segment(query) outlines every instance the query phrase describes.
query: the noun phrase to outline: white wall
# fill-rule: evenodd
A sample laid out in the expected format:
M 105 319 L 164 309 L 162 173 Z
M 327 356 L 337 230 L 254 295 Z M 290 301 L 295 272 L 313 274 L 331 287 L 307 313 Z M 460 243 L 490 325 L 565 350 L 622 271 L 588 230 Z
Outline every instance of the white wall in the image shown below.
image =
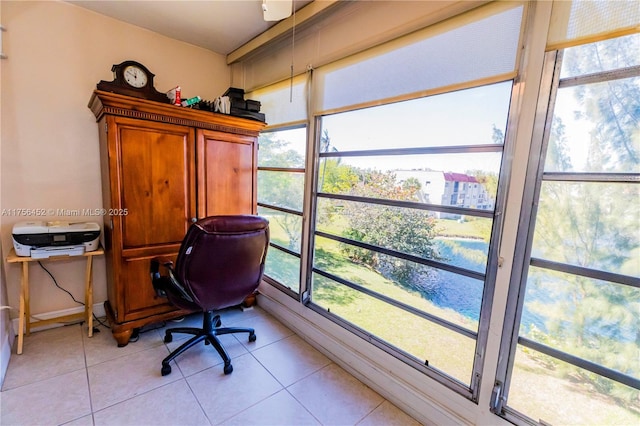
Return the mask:
M 1 387 L 8 367 L 11 351 L 12 344 L 15 339 L 9 318 L 9 310 L 4 308 L 0 308 L 0 387 Z M 7 298 L 5 282 L 4 270 L 0 267 L 0 306 L 7 306 Z M 4 254 L 0 245 L 0 257 Z
M 223 56 L 104 16 L 64 2 L 52 1 L 4 1 L 0 2 L 2 22 L 7 31 L 3 34 L 4 50 L 9 59 L 2 60 L 1 92 L 1 209 L 85 209 L 102 207 L 97 126 L 93 115 L 86 105 L 99 80 L 112 80 L 111 66 L 126 60 L 137 60 L 155 74 L 155 89 L 166 91 L 177 85 L 181 86 L 183 95 L 212 99 L 222 94 L 230 85 L 229 69 Z M 30 267 L 32 315 L 79 307 L 66 294 L 54 287 L 49 277 L 36 264 Z M 46 264 L 61 285 L 71 291 L 78 300 L 83 300 L 84 263 L 73 260 Z M 7 291 L 8 299 L 2 302 L 17 308 L 19 297 L 19 266 L 6 264 L 3 258 L 6 278 L 0 285 L 0 292 Z M 6 210 L 1 222 L 2 253 L 6 256 L 12 247 L 11 230 L 15 222 L 41 218 L 9 215 Z M 101 303 L 107 298 L 104 258 L 96 258 L 94 276 L 94 303 Z M 90 220 L 102 223 L 103 217 L 66 217 L 67 220 Z M 11 317 L 17 317 L 17 311 L 12 310 Z M 49 220 L 55 217 L 47 216 L 40 219 Z

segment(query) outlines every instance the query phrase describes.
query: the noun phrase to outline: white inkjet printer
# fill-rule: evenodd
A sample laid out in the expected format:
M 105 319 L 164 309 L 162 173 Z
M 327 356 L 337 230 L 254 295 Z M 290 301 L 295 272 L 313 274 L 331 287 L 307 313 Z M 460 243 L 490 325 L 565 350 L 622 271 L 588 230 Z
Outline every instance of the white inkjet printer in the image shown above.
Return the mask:
M 77 222 L 51 221 L 47 222 L 41 221 L 18 222 L 13 226 L 12 235 L 15 252 L 19 256 L 29 256 L 37 259 L 65 255 L 72 256 L 81 255 L 86 252 L 95 250 L 99 247 L 100 226 L 93 222 Z

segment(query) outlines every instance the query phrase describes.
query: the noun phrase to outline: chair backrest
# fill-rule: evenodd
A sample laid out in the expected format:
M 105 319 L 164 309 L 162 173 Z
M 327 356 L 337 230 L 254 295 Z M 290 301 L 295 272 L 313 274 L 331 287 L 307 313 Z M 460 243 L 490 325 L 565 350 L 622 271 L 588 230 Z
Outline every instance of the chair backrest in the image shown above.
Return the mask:
M 196 304 L 206 311 L 219 309 L 240 304 L 245 298 L 256 290 L 262 278 L 269 241 L 269 222 L 260 216 L 242 215 L 228 215 L 226 216 L 213 216 L 202 219 L 190 226 L 181 246 L 175 265 L 175 277 L 181 282 Z

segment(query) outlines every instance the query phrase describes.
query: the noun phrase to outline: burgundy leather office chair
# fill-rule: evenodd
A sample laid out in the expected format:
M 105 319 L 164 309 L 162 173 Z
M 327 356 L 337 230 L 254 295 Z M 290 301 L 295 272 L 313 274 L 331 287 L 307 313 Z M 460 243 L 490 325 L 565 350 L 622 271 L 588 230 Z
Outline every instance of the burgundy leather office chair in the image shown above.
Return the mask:
M 172 342 L 172 333 L 185 333 L 195 335 L 163 360 L 161 372 L 163 376 L 171 373 L 170 362 L 186 350 L 202 341 L 213 346 L 224 360 L 224 374 L 230 374 L 233 370 L 230 357 L 216 336 L 231 333 L 249 333 L 249 341 L 256 341 L 255 329 L 247 328 L 222 328 L 219 314 L 215 316 L 214 311 L 241 304 L 245 298 L 256 290 L 262 278 L 269 241 L 269 222 L 260 216 L 236 215 L 234 216 L 216 216 L 205 218 L 191 225 L 181 245 L 174 268 L 172 261 L 162 258 L 154 258 L 151 262 L 151 276 L 153 285 L 158 295 L 167 297 L 171 303 L 180 308 L 195 311 L 199 310 L 203 312 L 203 325 L 201 329 L 181 327 L 166 330 L 164 343 Z M 160 263 L 167 268 L 168 275 L 160 275 Z

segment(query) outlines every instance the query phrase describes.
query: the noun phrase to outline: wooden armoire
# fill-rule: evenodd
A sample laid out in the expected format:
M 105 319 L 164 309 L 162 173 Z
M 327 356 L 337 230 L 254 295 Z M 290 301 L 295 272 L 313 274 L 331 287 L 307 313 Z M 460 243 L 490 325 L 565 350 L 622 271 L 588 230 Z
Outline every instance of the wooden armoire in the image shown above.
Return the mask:
M 108 300 L 104 304 L 113 335 L 119 346 L 127 345 L 134 330 L 149 324 L 178 317 L 187 313 L 171 306 L 165 298 L 157 297 L 150 281 L 149 264 L 151 257 L 161 255 L 175 257 L 188 227 L 199 218 L 221 214 L 257 214 L 257 136 L 265 124 L 259 121 L 203 111 L 96 90 L 92 94 L 89 105 L 98 121 L 104 216 L 104 243 L 106 255 Z

